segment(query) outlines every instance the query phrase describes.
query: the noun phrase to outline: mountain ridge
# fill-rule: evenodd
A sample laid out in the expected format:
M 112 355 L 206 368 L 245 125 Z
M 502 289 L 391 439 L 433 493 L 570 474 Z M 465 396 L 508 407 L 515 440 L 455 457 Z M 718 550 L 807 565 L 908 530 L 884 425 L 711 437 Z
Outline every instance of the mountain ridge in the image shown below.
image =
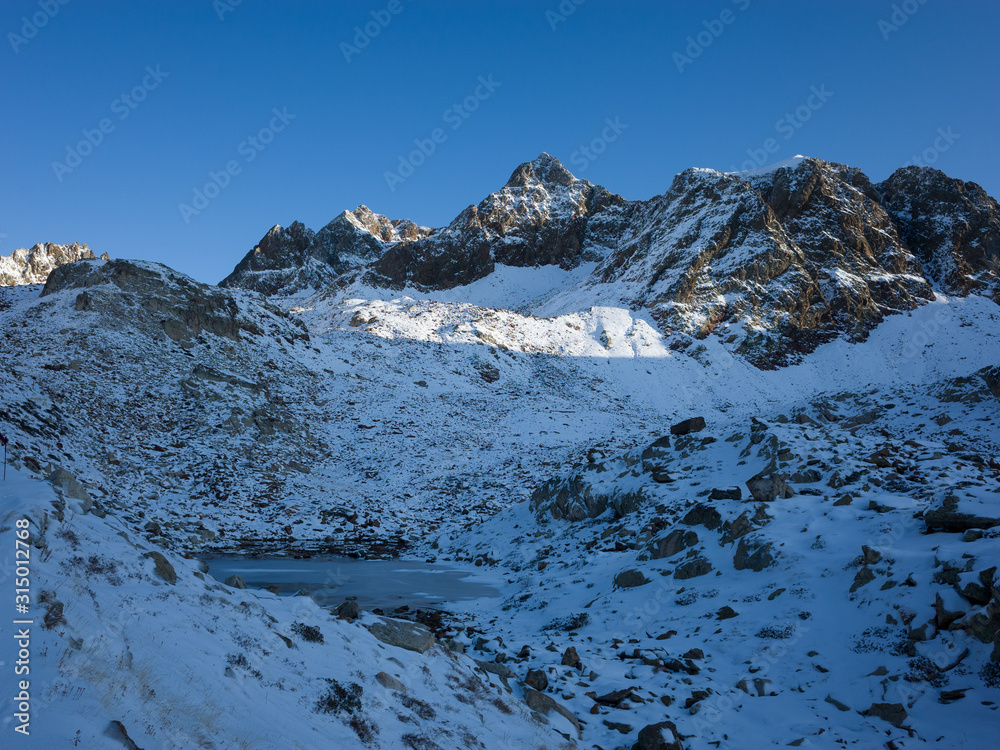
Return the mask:
M 306 229 L 296 222 L 288 231 L 276 226 L 221 284 L 277 295 L 300 294 L 357 283 L 390 289 L 449 290 L 487 278 L 501 265 L 522 268 L 553 266 L 569 270 L 591 261 L 598 265 L 581 286 L 634 310 L 647 309 L 662 330 L 699 340 L 717 331 L 736 336 L 736 350 L 760 367 L 785 366 L 837 336 L 860 341 L 888 315 L 906 312 L 933 300 L 934 293 L 981 294 L 1000 302 L 1000 206 L 977 185 L 953 179 L 929 167 L 906 167 L 876 185 L 859 169 L 804 156 L 742 174 L 695 168 L 679 173 L 665 194 L 634 202 L 572 175 L 556 158 L 545 153 L 517 167 L 502 189 L 463 210 L 448 226 L 399 234 L 394 227 L 411 224 L 369 212 L 346 230 L 330 230 L 333 244 L 366 251 L 322 257 L 314 252 L 305 263 L 284 248 Z M 252 259 L 263 259 L 256 274 Z M 275 231 L 288 240 L 273 242 Z

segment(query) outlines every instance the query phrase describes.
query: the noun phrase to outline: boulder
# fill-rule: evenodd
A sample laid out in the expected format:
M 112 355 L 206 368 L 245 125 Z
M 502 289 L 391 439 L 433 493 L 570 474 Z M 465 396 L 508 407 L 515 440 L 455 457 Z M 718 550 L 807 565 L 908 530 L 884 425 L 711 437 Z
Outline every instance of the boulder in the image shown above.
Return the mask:
M 632 750 L 684 750 L 680 738 L 677 733 L 676 726 L 673 722 L 666 721 L 648 725 L 640 730 L 637 743 Z
M 907 712 L 902 704 L 898 703 L 875 703 L 862 713 L 862 715 L 880 718 L 885 721 L 898 728 L 902 726 L 904 721 L 908 718 Z
M 572 668 L 579 666 L 580 662 L 580 658 L 575 647 L 571 646 L 566 649 L 563 655 L 561 662 L 562 666 L 568 666 Z
M 706 428 L 706 422 L 704 418 L 699 416 L 688 419 L 671 426 L 670 431 L 671 435 L 679 436 L 701 431 Z
M 547 716 L 552 711 L 554 711 L 568 720 L 577 729 L 578 733 L 582 733 L 582 728 L 575 715 L 548 695 L 526 686 L 524 688 L 525 702 L 531 710 Z
M 713 570 L 712 564 L 705 558 L 697 556 L 677 567 L 673 574 L 674 579 L 684 580 L 708 574 Z
M 344 620 L 351 622 L 358 618 L 360 614 L 360 607 L 356 601 L 346 601 L 338 606 L 335 613 L 338 618 Z
M 406 692 L 406 687 L 402 682 L 394 677 L 383 671 L 376 674 L 376 680 L 384 687 L 390 690 L 401 692 Z
M 699 503 L 692 507 L 680 522 L 689 525 L 700 525 L 704 526 L 709 530 L 713 530 L 719 527 L 723 521 L 720 513 L 716 509 L 704 504 Z
M 726 488 L 716 488 L 712 489 L 709 495 L 709 499 L 714 501 L 721 500 L 729 500 L 740 501 L 742 498 L 742 490 L 737 486 L 733 486 Z
M 85 513 L 92 506 L 93 502 L 91 498 L 80 482 L 76 478 L 72 473 L 60 467 L 56 467 L 46 478 L 57 490 L 61 491 L 64 496 L 69 499 L 75 499 L 81 501 Z
M 238 589 L 246 589 L 247 587 L 245 582 L 239 574 L 234 574 L 224 580 L 225 585 Z
M 429 629 L 422 625 L 415 623 L 383 617 L 379 617 L 377 622 L 364 625 L 372 635 L 385 644 L 420 653 L 424 653 L 435 644 L 435 638 Z
M 152 559 L 155 565 L 154 572 L 163 580 L 171 584 L 177 583 L 177 576 L 174 568 L 164 555 L 155 551 L 144 553 L 144 557 Z
M 755 501 L 762 502 L 768 502 L 779 498 L 783 499 L 794 496 L 794 490 L 787 483 L 784 476 L 776 473 L 772 473 L 768 475 L 759 475 L 747 481 L 746 485 Z
M 989 529 L 1000 525 L 1000 518 L 977 516 L 973 514 L 957 512 L 958 499 L 954 496 L 950 495 L 942 501 L 941 506 L 924 514 L 924 521 L 929 531 L 941 531 L 955 533 L 963 533 L 971 529 Z
M 663 538 L 653 540 L 647 545 L 646 549 L 653 560 L 671 557 L 676 554 L 699 543 L 699 537 L 694 531 L 675 529 Z
M 629 569 L 621 572 L 614 577 L 614 586 L 617 588 L 629 588 L 641 586 L 650 583 L 649 579 L 639 571 L 633 569 Z
M 527 686 L 539 691 L 543 691 L 547 689 L 548 685 L 548 680 L 547 673 L 541 669 L 533 669 L 528 671 L 524 681 Z

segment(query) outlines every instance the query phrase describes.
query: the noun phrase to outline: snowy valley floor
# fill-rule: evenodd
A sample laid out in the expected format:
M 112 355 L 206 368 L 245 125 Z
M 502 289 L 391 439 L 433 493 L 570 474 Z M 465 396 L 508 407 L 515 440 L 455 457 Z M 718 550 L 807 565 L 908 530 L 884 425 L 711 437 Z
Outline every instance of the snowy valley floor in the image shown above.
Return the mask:
M 677 352 L 641 315 L 611 307 L 579 312 L 550 294 L 546 318 L 470 304 L 502 293 L 474 289 L 469 299 L 347 293 L 293 301 L 311 342 L 263 336 L 238 349 L 210 338 L 184 349 L 103 325 L 97 313 L 74 314 L 72 294 L 37 301 L 38 286 L 8 292 L 2 397 L 13 450 L 1 501 L 0 538 L 13 551 L 18 519 L 29 519 L 32 542 L 32 736 L 10 746 L 110 748 L 632 748 L 646 726 L 671 721 L 685 748 L 988 748 L 1000 717 L 998 530 L 965 529 L 971 517 L 1000 518 L 997 395 L 981 373 L 998 364 L 999 308 L 982 299 L 944 300 L 886 320 L 864 344 L 828 343 L 796 366 L 763 373 L 734 358 L 714 336 Z M 194 556 L 214 549 L 364 549 L 366 544 L 422 560 L 458 561 L 486 572 L 502 595 L 451 608 L 462 634 L 430 645 L 420 627 L 384 623 L 370 612 L 349 623 L 309 599 L 232 588 L 205 575 Z M 795 495 L 755 501 L 745 482 L 772 471 L 787 476 Z M 670 436 L 671 424 L 704 416 L 705 429 Z M 10 642 L 2 656 L 5 690 L 14 686 Z M 11 565 L 0 576 L 7 600 L 14 595 Z M 4 747 L 16 722 L 6 713 Z

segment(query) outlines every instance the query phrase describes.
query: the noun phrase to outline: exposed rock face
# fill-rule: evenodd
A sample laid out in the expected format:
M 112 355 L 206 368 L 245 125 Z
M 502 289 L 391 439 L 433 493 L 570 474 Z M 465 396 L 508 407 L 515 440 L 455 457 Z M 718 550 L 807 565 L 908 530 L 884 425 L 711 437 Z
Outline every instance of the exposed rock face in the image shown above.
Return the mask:
M 86 259 L 92 259 L 96 257 L 86 244 L 76 243 L 61 245 L 50 243 L 38 243 L 29 250 L 17 249 L 9 256 L 0 257 L 0 286 L 9 286 L 45 283 L 49 275 L 56 267 Z M 109 258 L 106 253 L 100 257 L 105 260 Z
M 635 492 L 604 494 L 595 490 L 583 473 L 566 478 L 559 478 L 547 481 L 534 491 L 530 501 L 532 509 L 540 521 L 549 519 L 566 520 L 573 522 L 598 517 L 610 509 L 615 517 L 621 517 L 632 512 L 642 504 L 643 498 L 640 492 Z
M 646 201 L 630 201 L 574 176 L 555 158 L 544 154 L 518 167 L 503 188 L 462 212 L 448 227 L 430 230 L 375 214 L 364 207 L 341 215 L 317 234 L 299 224 L 274 228 L 222 284 L 284 294 L 356 281 L 399 289 L 409 284 L 424 290 L 451 289 L 486 277 L 500 265 L 527 267 L 554 265 L 569 270 L 588 260 L 598 264 L 578 291 L 615 305 L 648 310 L 663 332 L 702 339 L 714 333 L 756 366 L 767 369 L 788 365 L 835 337 L 861 342 L 886 316 L 913 309 L 933 299 L 932 281 L 951 294 L 981 293 L 1000 302 L 1000 208 L 978 185 L 951 179 L 933 169 L 908 167 L 876 186 L 858 169 L 801 156 L 770 169 L 730 174 L 694 168 L 677 175 L 667 192 Z
M 297 339 L 308 340 L 308 335 L 285 314 L 272 306 L 261 306 L 254 317 L 245 313 L 232 293 L 196 282 L 187 276 L 156 263 L 122 260 L 106 261 L 89 260 L 58 267 L 51 273 L 41 293 L 42 297 L 78 290 L 74 305 L 77 311 L 95 310 L 109 313 L 124 325 L 144 325 L 152 335 L 159 330 L 169 338 L 183 344 L 204 332 L 235 341 L 246 335 L 257 336 L 269 332 L 284 337 L 290 342 Z M 146 313 L 145 319 L 139 320 L 136 314 L 137 309 Z
M 345 211 L 316 233 L 296 221 L 288 229 L 275 225 L 235 268 L 232 274 L 221 282 L 219 286 L 244 288 L 268 294 L 288 294 L 310 288 L 319 289 L 331 283 L 340 275 L 378 260 L 395 243 L 415 241 L 430 231 L 405 220 L 393 222 L 362 205 L 353 211 Z
M 606 209 L 626 204 L 623 198 L 587 181 L 577 179 L 554 157 L 543 153 L 534 161 L 519 166 L 502 189 L 464 211 L 446 228 L 432 232 L 427 238 L 395 246 L 373 268 L 372 280 L 399 287 L 409 281 L 423 287 L 448 288 L 472 282 L 491 273 L 497 263 L 517 267 L 556 265 L 566 269 L 575 267 L 583 260 L 598 260 L 603 254 L 596 247 L 613 240 L 615 233 L 607 223 L 592 218 Z
M 928 275 L 948 293 L 963 295 L 973 292 L 987 296 L 1000 303 L 1000 205 L 977 184 L 954 179 L 935 169 L 909 167 L 895 171 L 888 180 L 876 186 L 882 197 L 882 202 L 894 219 L 911 251 L 918 257 Z

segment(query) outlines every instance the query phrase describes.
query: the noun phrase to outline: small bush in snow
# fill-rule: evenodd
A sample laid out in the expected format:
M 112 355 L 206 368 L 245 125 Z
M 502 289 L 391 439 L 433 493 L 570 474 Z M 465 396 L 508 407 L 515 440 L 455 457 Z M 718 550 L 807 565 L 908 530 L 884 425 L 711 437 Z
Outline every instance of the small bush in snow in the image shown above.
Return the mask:
M 291 627 L 291 631 L 307 642 L 318 643 L 324 643 L 324 638 L 318 627 L 309 625 L 299 622 L 295 622 Z
M 332 713 L 336 714 L 343 713 L 353 714 L 361 708 L 361 697 L 363 693 L 363 687 L 355 683 L 351 683 L 346 687 L 333 678 L 327 678 L 329 687 L 326 693 L 317 700 L 316 711 L 323 713 Z
M 558 630 L 561 631 L 571 631 L 579 629 L 587 625 L 590 621 L 589 614 L 585 613 L 577 613 L 566 617 L 556 618 L 541 628 L 542 631 Z
M 1000 663 L 994 662 L 987 664 L 980 670 L 979 675 L 987 687 L 994 688 L 1000 688 Z

